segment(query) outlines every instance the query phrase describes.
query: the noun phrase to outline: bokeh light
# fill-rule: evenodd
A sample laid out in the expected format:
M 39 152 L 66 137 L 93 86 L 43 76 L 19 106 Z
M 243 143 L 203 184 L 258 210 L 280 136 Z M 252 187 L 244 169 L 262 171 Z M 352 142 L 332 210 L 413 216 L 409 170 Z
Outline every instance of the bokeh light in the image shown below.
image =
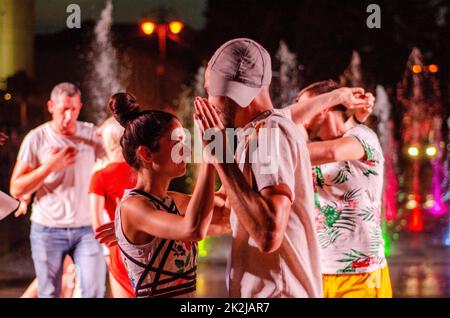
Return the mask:
M 416 64 L 412 66 L 412 72 L 416 74 L 418 74 L 422 72 L 422 67 L 423 66 L 419 65 Z
M 437 151 L 438 152 L 436 147 L 434 146 L 428 146 L 426 149 L 426 153 L 428 157 L 434 157 L 437 155 Z
M 408 148 L 408 154 L 412 157 L 417 157 L 419 155 L 419 151 L 418 147 L 412 146 Z
M 156 28 L 156 24 L 150 21 L 146 21 L 141 24 L 141 28 L 145 35 L 150 35 L 154 32 Z
M 170 21 L 169 27 L 170 31 L 174 34 L 179 34 L 182 30 L 184 28 L 184 24 L 182 22 L 178 21 L 172 21 L 171 23 Z

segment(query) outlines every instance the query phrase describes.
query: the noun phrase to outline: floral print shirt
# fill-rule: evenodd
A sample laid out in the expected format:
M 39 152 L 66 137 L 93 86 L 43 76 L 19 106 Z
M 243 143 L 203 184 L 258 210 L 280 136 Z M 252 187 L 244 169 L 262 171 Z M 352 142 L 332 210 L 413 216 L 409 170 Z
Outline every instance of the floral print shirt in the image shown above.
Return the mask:
M 381 214 L 384 166 L 384 159 L 379 141 L 375 133 L 365 125 L 358 125 L 348 131 L 344 136 L 351 136 L 357 139 L 364 148 L 365 154 L 362 159 L 356 160 L 336 162 L 313 167 L 313 175 L 315 190 L 316 225 L 321 253 L 321 265 L 323 274 L 351 274 L 372 272 L 385 266 L 384 243 L 380 224 Z

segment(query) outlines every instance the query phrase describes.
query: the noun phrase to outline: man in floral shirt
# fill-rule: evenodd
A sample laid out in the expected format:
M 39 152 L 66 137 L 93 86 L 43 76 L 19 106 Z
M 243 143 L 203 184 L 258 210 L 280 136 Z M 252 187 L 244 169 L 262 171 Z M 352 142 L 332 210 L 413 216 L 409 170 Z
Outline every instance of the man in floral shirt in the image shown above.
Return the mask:
M 358 121 L 355 116 L 347 121 L 345 106 L 337 106 L 320 113 L 309 120 L 301 122 L 308 132 L 310 139 L 318 141 L 308 143 L 313 169 L 315 192 L 316 220 L 317 231 L 321 253 L 324 293 L 324 297 L 392 297 L 392 292 L 387 264 L 384 252 L 384 245 L 380 223 L 384 162 L 383 153 L 378 138 L 373 131 Z M 298 99 L 299 103 L 318 95 L 330 92 L 338 88 L 338 84 L 332 81 L 325 81 L 313 84 L 300 92 Z

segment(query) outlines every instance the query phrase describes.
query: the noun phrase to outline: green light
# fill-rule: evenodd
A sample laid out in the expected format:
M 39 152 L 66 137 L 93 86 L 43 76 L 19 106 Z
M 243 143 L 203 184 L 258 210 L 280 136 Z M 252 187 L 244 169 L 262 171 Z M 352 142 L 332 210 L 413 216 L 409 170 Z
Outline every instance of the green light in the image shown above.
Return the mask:
M 208 255 L 207 244 L 208 246 L 207 242 L 208 238 L 206 238 L 203 240 L 198 242 L 199 252 L 199 256 L 202 257 L 206 257 Z
M 383 221 L 382 224 L 382 230 L 384 245 L 385 252 L 385 256 L 387 257 L 391 255 L 391 246 L 389 237 L 388 232 L 387 225 L 386 221 Z

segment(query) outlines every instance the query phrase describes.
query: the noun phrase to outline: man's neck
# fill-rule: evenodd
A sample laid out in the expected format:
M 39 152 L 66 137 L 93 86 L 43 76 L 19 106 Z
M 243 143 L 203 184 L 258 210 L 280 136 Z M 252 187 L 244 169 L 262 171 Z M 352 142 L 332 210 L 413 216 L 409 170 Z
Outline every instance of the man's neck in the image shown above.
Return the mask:
M 252 103 L 246 108 L 238 108 L 236 112 L 235 119 L 234 123 L 236 128 L 240 128 L 244 127 L 249 123 L 251 122 L 264 112 L 269 110 L 273 110 L 273 107 L 271 103 L 267 104 L 262 104 Z
M 76 123 L 75 123 L 70 127 L 66 130 L 62 130 L 56 122 L 52 121 L 50 121 L 50 126 L 55 133 L 65 136 L 71 136 L 75 134 L 76 132 Z
M 346 131 L 348 131 L 353 128 L 357 126 L 358 124 L 355 120 L 353 116 L 352 116 L 344 123 Z

